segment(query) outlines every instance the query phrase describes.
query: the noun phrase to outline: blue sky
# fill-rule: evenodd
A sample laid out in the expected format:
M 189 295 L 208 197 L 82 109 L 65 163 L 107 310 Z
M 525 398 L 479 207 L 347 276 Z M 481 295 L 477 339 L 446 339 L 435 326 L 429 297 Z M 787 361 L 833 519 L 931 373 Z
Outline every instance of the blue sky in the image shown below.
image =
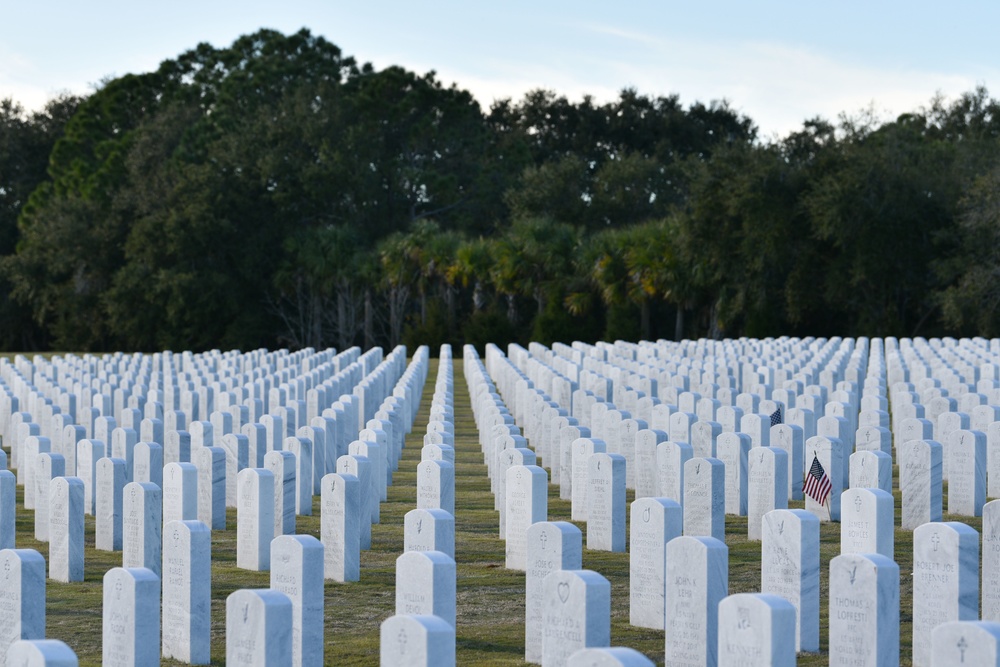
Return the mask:
M 762 137 L 783 136 L 816 115 L 834 121 L 841 112 L 853 114 L 869 107 L 885 119 L 927 104 L 937 92 L 950 100 L 982 83 L 1000 97 L 1000 50 L 995 28 L 1000 24 L 1000 2 L 980 0 L 885 2 L 780 2 L 776 0 L 701 2 L 626 0 L 607 2 L 549 0 L 493 2 L 289 0 L 232 2 L 177 0 L 167 3 L 3 0 L 0 27 L 0 97 L 10 97 L 33 109 L 61 90 L 85 93 L 104 77 L 153 70 L 160 62 L 204 42 L 223 47 L 240 35 L 266 27 L 289 33 L 304 27 L 338 45 L 345 53 L 379 68 L 396 64 L 421 73 L 434 69 L 441 80 L 470 90 L 485 107 L 501 96 L 518 99 L 529 89 L 544 87 L 577 101 L 586 92 L 601 101 L 613 98 L 628 85 L 648 95 L 678 94 L 683 104 L 724 99 L 758 123 Z

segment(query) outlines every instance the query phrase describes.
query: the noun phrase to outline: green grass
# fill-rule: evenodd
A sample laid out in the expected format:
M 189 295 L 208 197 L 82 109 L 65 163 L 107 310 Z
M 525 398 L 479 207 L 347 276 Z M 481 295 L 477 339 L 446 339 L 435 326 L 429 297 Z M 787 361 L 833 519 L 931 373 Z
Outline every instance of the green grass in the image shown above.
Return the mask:
M 457 627 L 456 642 L 458 665 L 524 665 L 524 573 L 504 569 L 504 544 L 498 537 L 498 525 L 459 358 L 455 363 Z M 394 613 L 395 561 L 402 551 L 404 514 L 415 507 L 415 480 L 438 360 L 432 360 L 421 408 L 381 512 L 381 523 L 372 529 L 372 549 L 361 553 L 361 581 L 343 584 L 327 582 L 325 587 L 326 665 L 372 665 L 378 663 L 380 622 Z M 64 641 L 76 651 L 82 665 L 100 665 L 102 577 L 109 568 L 121 565 L 121 554 L 95 551 L 93 517 L 86 517 L 85 582 L 70 584 L 47 581 L 47 635 Z M 629 554 L 583 550 L 583 567 L 603 574 L 612 585 L 612 644 L 633 647 L 663 665 L 664 632 L 633 627 L 628 624 L 629 592 Z M 212 665 L 225 664 L 225 599 L 234 589 L 268 587 L 270 574 L 245 571 L 235 567 L 235 510 L 228 510 L 228 530 L 213 532 L 212 633 Z M 746 517 L 726 517 L 726 541 L 729 548 L 729 593 L 760 591 L 760 543 L 747 541 Z M 901 664 L 910 665 L 910 620 L 912 581 L 912 532 L 897 529 L 895 535 L 896 559 L 901 571 Z M 821 524 L 821 654 L 800 654 L 798 665 L 827 665 L 827 587 L 829 560 L 839 554 L 839 524 Z M 47 545 L 33 540 L 33 511 L 25 510 L 18 494 L 17 548 L 34 548 L 47 558 Z M 549 485 L 549 520 L 570 520 L 570 503 L 558 498 L 558 487 Z M 297 517 L 297 532 L 320 537 L 319 497 L 315 498 L 312 517 Z M 946 516 L 944 520 L 961 520 L 979 531 L 981 520 Z M 900 498 L 896 491 L 897 523 Z M 163 665 L 181 664 L 165 659 Z

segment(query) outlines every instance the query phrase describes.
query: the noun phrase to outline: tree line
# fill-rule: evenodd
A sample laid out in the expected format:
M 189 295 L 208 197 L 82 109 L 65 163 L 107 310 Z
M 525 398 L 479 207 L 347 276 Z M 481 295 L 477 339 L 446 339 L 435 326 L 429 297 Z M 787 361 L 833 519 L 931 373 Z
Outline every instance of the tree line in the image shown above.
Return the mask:
M 415 344 L 780 335 L 1000 335 L 1000 104 L 980 87 L 951 102 L 935 97 L 925 107 L 884 123 L 869 113 L 808 121 L 784 138 L 762 140 L 753 121 L 724 103 L 682 105 L 677 96 L 648 96 L 627 88 L 613 102 L 575 101 L 541 89 L 482 109 L 469 92 L 396 66 L 376 71 L 306 30 L 290 35 L 263 29 L 220 49 L 204 43 L 151 71 L 108 79 L 87 97 L 62 96 L 30 114 L 10 99 L 0 101 L 0 344 L 6 349 L 138 350 Z

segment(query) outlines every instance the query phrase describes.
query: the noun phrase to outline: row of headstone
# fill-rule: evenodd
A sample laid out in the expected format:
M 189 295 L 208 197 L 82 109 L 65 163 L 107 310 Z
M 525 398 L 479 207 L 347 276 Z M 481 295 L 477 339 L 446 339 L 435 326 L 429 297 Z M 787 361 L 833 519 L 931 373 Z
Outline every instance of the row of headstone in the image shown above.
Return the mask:
M 149 572 L 156 582 L 156 594 L 160 595 L 160 525 L 164 525 L 163 558 L 164 569 L 163 594 L 164 616 L 175 621 L 163 627 L 163 655 L 207 663 L 208 641 L 208 602 L 210 598 L 210 541 L 207 523 L 194 520 L 198 515 L 198 486 L 225 488 L 225 459 L 204 446 L 202 454 L 215 454 L 212 469 L 203 481 L 195 465 L 170 463 L 165 471 L 170 502 L 165 503 L 160 487 L 150 482 L 125 482 L 125 460 L 98 456 L 95 466 L 98 547 L 123 550 L 123 567 Z M 40 532 L 49 526 L 53 538 L 50 544 L 50 577 L 66 581 L 82 578 L 83 485 L 81 479 L 60 475 L 59 456 L 43 451 L 33 488 L 52 485 L 50 508 L 45 505 L 51 494 L 38 492 L 35 520 Z M 275 553 L 282 540 L 271 540 L 269 557 L 273 588 L 291 595 L 294 609 L 293 654 L 300 655 L 300 638 L 319 637 L 319 664 L 322 660 L 322 581 L 324 573 L 323 544 L 310 537 L 320 556 L 310 556 L 309 582 L 283 571 L 278 562 L 289 563 L 289 556 Z M 399 450 L 406 431 L 415 416 L 415 408 L 401 411 L 402 407 L 419 405 L 419 392 L 426 378 L 427 348 L 420 349 L 408 376 L 401 379 L 396 388 L 398 401 L 384 401 L 384 424 L 368 423 L 368 427 L 384 426 L 388 432 L 374 433 L 390 456 L 386 466 L 398 462 L 398 455 L 391 454 L 397 441 L 391 438 L 392 421 L 398 421 Z M 126 644 L 113 638 L 105 641 L 104 664 L 126 664 L 116 657 L 138 650 L 160 654 L 159 630 L 157 625 L 157 640 Z M 258 493 L 251 521 L 237 522 L 240 537 L 256 528 L 258 546 L 262 546 L 263 519 L 272 504 L 261 501 Z M 317 629 L 303 633 L 298 629 L 303 615 L 293 591 L 310 591 L 319 598 L 320 611 L 311 610 L 303 616 Z M 293 455 L 293 479 L 311 479 L 300 463 L 307 459 L 290 441 L 284 453 Z M 123 615 L 117 608 L 104 629 L 122 627 Z M 6 494 L 13 500 L 14 476 L 5 469 L 0 478 L 11 483 Z M 265 479 L 270 470 L 247 468 L 239 472 Z M 15 514 L 0 504 L 0 525 Z M 127 582 L 116 581 L 116 595 L 128 588 Z M 225 496 L 213 488 L 214 504 Z M 36 517 L 52 515 L 52 526 Z M 140 635 L 149 640 L 150 628 L 141 629 Z M 290 540 L 303 541 L 304 536 L 286 536 Z M 266 559 L 256 553 L 258 564 Z M 238 548 L 238 561 L 245 550 Z M 350 516 L 357 523 L 357 511 Z
M 288 437 L 310 437 L 316 445 L 311 447 L 314 489 L 318 491 L 318 481 L 340 454 L 346 453 L 347 433 L 359 431 L 356 424 L 365 423 L 362 416 L 372 409 L 373 401 L 395 374 L 405 356 L 405 349 L 398 348 L 367 376 L 360 377 L 361 364 L 357 362 L 348 367 L 352 372 L 335 383 L 339 388 L 353 387 L 353 394 L 341 396 L 347 407 L 333 401 L 332 387 L 320 386 L 310 388 L 312 399 L 306 409 L 298 404 L 292 418 L 268 414 L 260 416 L 257 423 L 243 423 L 243 434 L 239 433 L 240 427 L 233 428 L 231 415 L 220 412 L 212 413 L 212 421 L 191 421 L 190 433 L 167 429 L 165 444 L 162 429 L 151 429 L 151 434 L 164 449 L 166 462 L 178 461 L 197 462 L 196 455 L 200 448 L 221 445 L 227 450 L 230 484 L 228 499 L 231 506 L 235 501 L 235 472 L 249 464 L 241 460 L 246 448 L 246 458 L 254 458 L 256 468 L 262 466 L 264 453 L 283 449 Z M 113 435 L 124 434 L 121 446 L 110 435 L 115 422 L 114 417 L 97 417 L 95 442 L 101 449 L 96 453 L 88 452 L 87 459 L 92 462 L 104 455 L 120 456 L 126 460 L 126 479 L 131 480 L 134 474 L 133 447 L 139 447 L 129 429 L 115 429 Z M 76 454 L 79 440 L 74 438 L 63 445 L 74 464 L 69 467 L 68 474 L 74 474 Z M 177 448 L 171 440 L 171 433 L 182 433 L 181 442 Z M 86 482 L 93 477 L 85 467 L 80 473 Z M 13 444 L 15 454 L 22 448 L 16 438 Z M 158 468 L 154 462 L 148 467 L 154 476 Z M 308 426 L 304 422 L 313 412 L 317 413 Z M 12 418 L 15 424 L 25 413 L 19 413 Z M 275 412 L 288 408 L 275 404 Z M 147 457 L 140 456 L 140 468 Z M 285 395 L 280 390 L 275 401 Z M 25 474 L 30 478 L 30 462 Z M 248 437 L 244 448 L 243 435 Z M 352 419 L 356 427 L 350 429 Z M 319 411 L 326 413 L 321 419 Z
M 843 493 L 842 507 L 845 514 L 842 521 L 842 552 L 847 553 L 861 552 L 886 555 L 891 560 L 893 552 L 893 506 L 891 494 L 891 454 L 880 447 L 876 449 L 859 449 L 849 459 L 850 489 Z M 761 532 L 767 530 L 767 523 L 761 524 L 761 518 L 780 505 L 764 502 L 759 504 L 760 509 L 752 515 L 749 523 L 751 536 L 760 539 Z M 773 494 L 775 487 L 785 485 L 772 482 L 777 466 L 771 466 L 771 473 L 768 477 L 767 493 Z M 744 470 L 749 482 L 753 476 L 748 465 L 742 467 L 737 464 L 728 467 Z M 970 478 L 985 467 L 982 461 L 971 466 Z M 847 486 L 847 479 L 842 479 L 838 494 Z M 818 633 L 818 599 L 814 624 Z M 961 435 L 956 436 L 955 448 L 961 447 Z M 818 528 L 817 524 L 815 549 L 818 556 Z M 743 498 L 742 503 L 750 505 L 750 498 Z M 827 469 L 833 469 L 832 462 L 828 460 Z M 940 505 L 940 486 L 936 495 Z M 931 504 L 925 499 L 920 499 L 923 505 Z M 758 463 L 762 463 L 764 456 L 758 456 Z M 818 561 L 815 570 L 818 584 Z M 633 527 L 637 515 L 633 512 Z M 559 461 L 564 475 L 566 469 Z M 651 627 L 659 627 L 655 620 Z M 726 484 L 726 490 L 735 485 Z M 975 489 L 975 484 L 969 484 L 969 488 Z M 786 454 L 778 449 L 778 455 Z M 911 471 L 917 466 L 910 465 Z M 928 443 L 932 448 L 935 443 Z M 816 456 L 818 447 L 813 452 Z M 940 519 L 940 513 L 935 518 Z
M 422 448 L 417 470 L 416 507 L 404 516 L 404 551 L 436 551 L 455 559 L 455 456 L 454 375 L 451 345 L 442 345 L 439 351 L 438 371 Z
M 382 622 L 380 633 L 380 659 L 382 665 L 451 666 L 456 665 L 456 611 L 455 512 L 454 382 L 451 346 L 443 345 L 439 352 L 439 365 L 420 461 L 417 467 L 417 507 L 404 516 L 404 551 L 396 560 L 395 615 Z
M 157 443 L 136 443 L 133 438 L 124 443 L 120 452 L 124 465 L 124 483 L 121 475 L 122 467 L 119 463 L 101 473 L 116 479 L 110 484 L 98 484 L 98 467 L 101 460 L 119 452 L 105 448 L 103 441 L 86 439 L 72 443 L 77 455 L 72 457 L 85 487 L 85 511 L 94 515 L 98 502 L 98 488 L 105 492 L 103 497 L 113 505 L 113 510 L 98 512 L 99 548 L 119 548 L 117 535 L 121 529 L 117 521 L 122 485 L 130 480 L 150 481 L 162 487 L 162 447 Z M 196 422 L 194 433 L 202 443 L 192 451 L 187 446 L 185 458 L 192 458 L 203 481 L 197 499 L 199 516 L 214 528 L 224 527 L 224 506 L 235 504 L 235 473 L 249 464 L 243 436 L 226 433 L 221 441 L 229 447 L 213 448 L 211 426 L 206 422 Z M 47 438 L 31 436 L 26 439 L 22 464 L 18 471 L 26 485 L 25 495 L 27 508 L 34 508 L 36 488 L 44 488 L 48 481 L 45 476 L 73 475 L 73 470 L 67 470 L 65 457 L 57 454 L 39 458 L 42 477 L 36 481 L 34 460 L 50 450 L 51 445 Z M 301 473 L 313 468 L 313 483 L 317 483 L 326 467 L 316 452 L 337 441 L 318 427 L 305 427 L 298 438 L 284 439 L 287 449 L 300 452 L 297 458 Z M 300 484 L 296 507 L 300 511 L 309 511 L 312 503 L 304 501 L 310 488 L 307 484 Z M 372 373 L 387 364 L 393 365 L 406 351 L 398 349 Z M 114 422 L 114 418 L 100 417 L 97 424 L 107 430 Z M 310 462 L 301 453 L 307 450 L 314 456 Z M 39 537 L 44 540 L 44 527 L 39 527 Z M 19 451 L 18 442 L 13 442 L 13 452 Z M 325 418 L 328 427 L 336 420 Z M 212 456 L 204 455 L 202 449 L 208 449 Z M 402 422 L 405 416 L 399 415 L 397 421 Z M 46 502 L 44 493 L 39 502 Z M 412 421 L 412 409 L 407 418 Z M 401 403 L 405 399 L 393 397 Z M 401 443 L 402 433 L 396 440 Z M 176 477 L 186 479 L 186 474 Z
M 9 402 L 28 403 L 35 407 L 44 396 L 46 412 L 55 409 L 61 423 L 58 428 L 48 423 L 52 416 L 43 415 L 40 424 L 35 427 L 39 434 L 48 437 L 54 452 L 65 454 L 71 475 L 75 473 L 75 446 L 80 439 L 94 439 L 106 444 L 113 454 L 129 460 L 129 475 L 133 472 L 129 452 L 138 440 L 155 442 L 164 447 L 167 460 L 191 460 L 181 457 L 193 447 L 218 445 L 226 434 L 246 434 L 245 425 L 256 423 L 268 426 L 268 444 L 279 449 L 285 434 L 274 428 L 274 417 L 286 425 L 289 437 L 295 435 L 296 420 L 302 426 L 319 416 L 336 395 L 357 387 L 364 364 L 355 363 L 381 356 L 381 351 L 371 351 L 359 359 L 356 348 L 338 356 L 291 386 L 271 392 L 274 400 L 268 412 L 262 408 L 267 399 L 243 397 L 244 404 L 213 411 L 203 410 L 200 422 L 190 405 L 186 412 L 178 404 L 164 412 L 162 403 L 136 396 L 136 400 L 144 404 L 145 414 L 136 408 L 120 408 L 113 413 L 108 401 L 101 401 L 102 407 L 88 408 L 89 418 L 81 420 L 78 429 L 73 411 L 59 412 L 60 408 L 51 408 L 51 400 L 44 392 L 74 397 L 39 373 L 33 373 L 34 379 L 43 382 L 41 391 L 18 374 L 15 383 L 21 390 L 19 397 L 0 393 L 0 424 L 4 425 L 5 443 L 11 443 L 14 456 L 18 459 L 22 448 L 18 434 L 22 422 L 31 415 L 27 412 L 3 412 Z M 286 419 L 288 407 L 278 401 L 287 394 L 295 394 L 294 388 L 302 394 L 291 415 L 294 419 Z M 233 394 L 264 393 L 259 386 L 256 392 L 246 386 L 235 386 L 231 392 L 219 393 L 227 404 L 235 401 Z M 51 372 L 63 371 L 62 378 L 71 378 L 58 358 Z M 210 401 L 215 391 L 207 389 L 205 398 Z M 109 375 L 108 382 L 119 382 L 118 376 Z M 0 367 L 0 374 L 9 373 L 11 368 Z M 307 391 L 311 393 L 308 402 L 301 400 Z M 335 366 L 341 369 L 336 375 L 330 375 Z M 44 370 L 51 363 L 41 360 Z M 171 380 L 170 374 L 157 381 Z M 266 378 L 263 385 L 269 385 L 271 380 Z M 104 386 L 110 392 L 111 383 Z
M 839 410 L 838 415 L 826 415 L 832 426 L 828 436 L 815 436 L 802 443 L 802 427 L 778 423 L 765 430 L 759 414 L 744 415 L 720 431 L 713 422 L 687 421 L 684 427 L 660 421 L 665 431 L 654 429 L 633 430 L 645 422 L 628 418 L 628 413 L 603 400 L 591 403 L 592 421 L 596 432 L 607 434 L 608 452 L 624 443 L 627 468 L 634 458 L 636 497 L 662 495 L 682 502 L 683 492 L 677 487 L 656 493 L 656 485 L 679 487 L 682 464 L 676 460 L 688 455 L 686 438 L 693 442 L 692 453 L 727 461 L 727 513 L 746 514 L 749 510 L 749 465 L 743 465 L 743 437 L 750 435 L 750 446 L 773 443 L 788 454 L 788 498 L 802 498 L 801 469 L 810 470 L 814 458 L 819 460 L 832 483 L 832 500 L 827 508 L 807 500 L 807 507 L 825 520 L 840 520 L 839 493 L 848 487 L 872 484 L 872 475 L 878 475 L 882 489 L 891 492 L 892 443 L 884 378 L 869 377 L 860 401 L 851 383 L 842 383 L 829 405 Z M 904 433 L 905 451 L 900 451 L 901 483 L 903 490 L 903 526 L 910 529 L 928 520 L 940 520 L 941 479 L 934 464 L 927 461 L 926 449 L 935 449 L 932 424 L 905 419 L 896 431 Z M 951 429 L 944 435 L 952 445 L 945 449 L 962 460 L 955 468 L 963 472 L 958 484 L 949 485 L 949 512 L 977 517 L 985 500 L 988 443 L 1000 440 L 976 431 Z M 549 446 L 558 446 L 562 451 L 553 466 L 553 479 L 560 480 L 562 497 L 571 497 L 571 457 L 567 451 L 578 433 L 561 422 L 574 417 L 555 416 L 551 400 L 549 407 L 542 407 L 542 419 L 548 419 Z M 511 346 L 529 369 L 548 376 L 553 387 L 559 387 L 560 374 L 526 354 L 521 347 Z M 991 427 L 989 406 L 980 405 L 978 426 L 1000 434 L 1000 422 Z M 838 419 L 861 424 L 853 438 Z M 680 441 L 657 451 L 669 433 Z M 536 388 L 527 395 L 538 405 L 542 391 Z M 871 415 L 850 411 L 854 404 L 867 408 Z M 816 385 L 808 396 L 825 394 L 825 387 Z M 783 402 L 771 401 L 765 408 L 786 408 Z M 910 445 L 914 438 L 925 438 L 925 445 Z M 657 404 L 653 407 L 671 411 L 675 406 Z M 535 354 L 548 351 L 532 343 Z M 731 426 L 747 433 L 743 434 L 726 431 Z M 624 394 L 635 390 L 624 384 Z M 752 533 L 757 520 L 748 522 Z M 558 428 L 561 432 L 558 441 L 553 434 Z M 632 376 L 628 381 L 643 385 Z M 682 412 L 670 417 L 676 422 Z M 625 472 L 630 485 L 632 476 Z
M 573 523 L 547 521 L 547 472 L 536 464 L 535 452 L 526 446 L 526 441 L 473 347 L 466 347 L 464 368 L 485 461 L 500 507 L 507 568 L 525 570 L 525 661 L 546 665 L 594 664 L 595 660 L 627 659 L 626 664 L 653 664 L 629 647 L 610 647 L 610 583 L 600 574 L 582 569 L 583 534 Z M 581 487 L 591 489 L 587 522 L 588 548 L 624 551 L 625 486 L 623 458 L 589 451 L 587 463 L 591 472 Z

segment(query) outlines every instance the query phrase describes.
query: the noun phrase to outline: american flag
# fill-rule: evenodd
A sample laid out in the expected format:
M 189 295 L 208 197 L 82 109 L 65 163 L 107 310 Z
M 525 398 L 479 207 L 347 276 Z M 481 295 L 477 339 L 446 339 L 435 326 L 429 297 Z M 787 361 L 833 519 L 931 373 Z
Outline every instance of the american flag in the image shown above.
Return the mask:
M 778 405 L 776 410 L 770 415 L 770 426 L 778 425 L 783 423 L 781 406 Z
M 821 505 L 824 505 L 831 492 L 832 486 L 830 479 L 815 454 L 814 459 L 803 485 L 803 492 Z

